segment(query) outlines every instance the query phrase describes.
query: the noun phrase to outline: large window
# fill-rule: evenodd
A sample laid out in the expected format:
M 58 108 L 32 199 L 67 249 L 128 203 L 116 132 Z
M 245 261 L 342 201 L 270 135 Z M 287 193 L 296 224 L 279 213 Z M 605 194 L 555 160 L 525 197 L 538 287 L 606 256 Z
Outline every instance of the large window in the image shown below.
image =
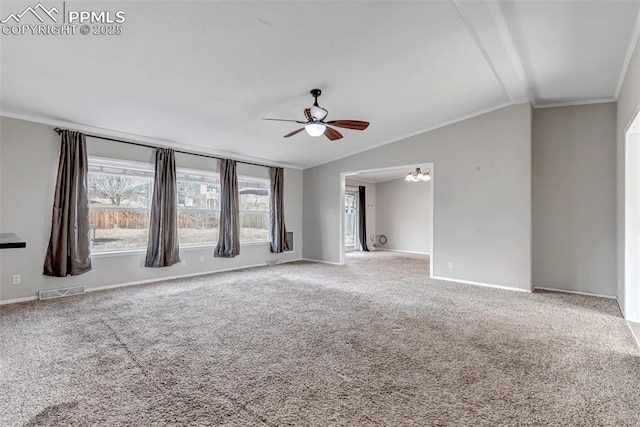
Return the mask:
M 153 166 L 145 163 L 126 162 L 90 157 L 89 162 L 89 191 L 91 234 L 91 247 L 93 252 L 121 250 L 135 250 L 147 248 L 150 208 L 153 183 Z M 214 245 L 217 241 L 220 203 L 219 173 L 214 172 L 177 168 L 178 215 L 178 231 L 180 246 Z M 241 243 L 268 241 L 269 219 L 269 180 L 239 176 L 240 226 L 240 239 Z

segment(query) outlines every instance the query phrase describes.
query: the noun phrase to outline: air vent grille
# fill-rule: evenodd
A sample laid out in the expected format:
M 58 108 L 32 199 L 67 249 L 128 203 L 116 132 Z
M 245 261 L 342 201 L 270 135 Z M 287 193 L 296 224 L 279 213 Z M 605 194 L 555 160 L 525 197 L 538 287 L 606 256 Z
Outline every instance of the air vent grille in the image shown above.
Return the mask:
M 64 288 L 53 290 L 45 290 L 39 291 L 39 299 L 42 300 L 65 297 L 73 295 L 84 294 L 86 289 L 82 286 L 74 287 Z

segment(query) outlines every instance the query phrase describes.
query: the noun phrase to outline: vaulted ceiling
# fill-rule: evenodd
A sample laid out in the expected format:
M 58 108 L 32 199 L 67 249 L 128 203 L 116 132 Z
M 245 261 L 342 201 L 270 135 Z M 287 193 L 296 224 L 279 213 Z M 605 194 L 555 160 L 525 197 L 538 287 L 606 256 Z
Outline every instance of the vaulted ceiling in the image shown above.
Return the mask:
M 616 100 L 632 49 L 638 39 L 640 0 L 544 1 L 457 0 L 413 2 L 268 2 L 66 2 L 65 7 L 126 12 L 122 35 L 0 35 L 0 104 L 1 114 L 133 139 L 155 141 L 184 148 L 301 167 L 316 165 L 511 104 L 531 102 L 538 107 Z M 344 139 L 334 142 L 302 132 L 288 139 L 282 136 L 300 126 L 295 123 L 261 121 L 261 116 L 304 120 L 303 109 L 313 102 L 308 90 L 321 87 L 320 105 L 329 110 L 329 119 L 358 119 L 372 122 L 366 131 L 343 130 Z M 0 18 L 23 11 L 26 2 L 1 2 Z

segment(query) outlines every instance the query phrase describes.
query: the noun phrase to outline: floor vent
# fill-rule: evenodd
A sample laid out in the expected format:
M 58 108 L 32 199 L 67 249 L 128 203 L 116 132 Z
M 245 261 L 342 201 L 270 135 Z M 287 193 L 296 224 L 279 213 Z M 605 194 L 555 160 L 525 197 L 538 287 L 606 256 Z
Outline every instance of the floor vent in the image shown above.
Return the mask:
M 79 286 L 77 287 L 72 287 L 53 290 L 47 290 L 39 291 L 39 299 L 42 300 L 48 299 L 59 298 L 73 295 L 84 294 L 85 290 L 84 286 Z

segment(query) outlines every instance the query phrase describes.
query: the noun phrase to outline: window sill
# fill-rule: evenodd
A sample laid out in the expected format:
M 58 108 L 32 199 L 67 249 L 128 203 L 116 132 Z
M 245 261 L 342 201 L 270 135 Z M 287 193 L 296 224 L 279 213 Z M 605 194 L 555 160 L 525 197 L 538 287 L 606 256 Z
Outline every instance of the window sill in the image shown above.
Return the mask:
M 90 257 L 104 257 L 123 256 L 127 256 L 139 254 L 144 255 L 146 254 L 146 249 L 132 249 L 128 250 L 122 250 L 108 251 L 92 252 Z M 181 246 L 179 251 L 189 251 L 207 249 L 214 249 L 216 245 L 214 244 L 206 244 L 204 245 L 197 245 Z M 240 245 L 241 247 L 246 246 L 253 246 L 270 245 L 270 241 L 254 241 L 250 242 L 241 242 Z

